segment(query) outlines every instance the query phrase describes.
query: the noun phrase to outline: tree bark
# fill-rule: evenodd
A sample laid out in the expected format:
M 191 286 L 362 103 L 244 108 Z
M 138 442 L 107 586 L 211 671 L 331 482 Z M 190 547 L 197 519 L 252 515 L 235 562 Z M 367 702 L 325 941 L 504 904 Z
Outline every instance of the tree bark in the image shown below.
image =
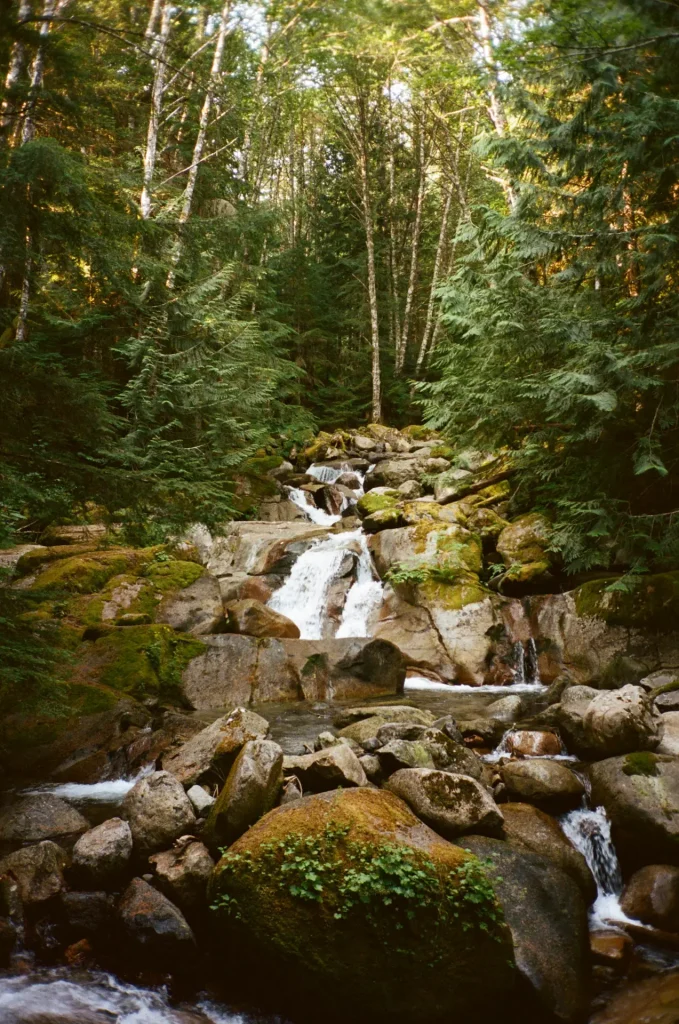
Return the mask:
M 380 422 L 382 414 L 381 397 L 381 378 L 379 318 L 376 278 L 373 213 L 370 190 L 370 181 L 368 157 L 367 122 L 364 97 L 359 95 L 358 99 L 360 132 L 359 149 L 359 159 L 361 183 L 361 194 L 366 241 L 368 268 L 368 289 L 371 327 L 372 363 L 372 422 Z
M 412 236 L 410 270 L 402 330 L 397 352 L 396 367 L 397 374 L 402 372 L 405 363 L 413 303 L 419 265 L 419 251 L 421 235 L 423 210 L 426 188 L 426 164 L 423 125 L 419 132 L 418 158 L 419 170 L 419 177 L 416 201 L 415 219 Z
M 448 231 L 448 226 L 452 204 L 453 191 L 451 186 L 447 193 L 444 206 L 434 263 L 425 325 L 415 371 L 420 374 L 427 353 L 434 326 L 434 314 L 436 294 Z
M 157 153 L 158 134 L 165 90 L 166 68 L 165 54 L 170 33 L 172 9 L 170 2 L 166 0 L 162 9 L 160 32 L 154 43 L 153 49 L 156 55 L 154 75 L 151 98 L 151 108 L 149 118 L 143 168 L 143 183 L 140 199 L 141 219 L 147 220 L 151 217 L 152 201 L 152 186 Z M 147 31 L 147 37 L 152 23 L 156 24 L 152 14 Z
M 22 40 L 18 39 L 13 43 L 8 70 L 5 80 L 5 97 L 0 108 L 0 130 L 4 133 L 11 124 L 13 117 L 16 116 L 17 106 L 11 92 L 16 88 L 20 80 L 25 64 L 25 46 Z M 18 22 L 21 26 L 31 15 L 31 5 L 30 0 L 21 0 L 18 15 Z
M 198 132 L 194 146 L 192 161 L 188 174 L 179 221 L 179 236 L 171 262 L 171 266 L 166 279 L 166 285 L 169 291 L 174 288 L 177 267 L 181 254 L 182 243 L 181 233 L 190 216 L 200 164 L 205 144 L 210 113 L 213 101 L 215 85 L 220 74 L 231 7 L 231 0 L 227 0 L 222 9 L 221 18 L 208 84 L 200 116 Z
M 487 72 L 489 77 L 488 100 L 488 111 L 498 137 L 504 137 L 507 129 L 505 113 L 498 95 L 499 78 L 497 65 L 493 52 L 490 19 L 487 7 L 487 0 L 478 0 L 478 12 L 479 36 Z M 501 183 L 510 210 L 514 208 L 517 200 L 516 193 L 509 182 L 502 178 Z

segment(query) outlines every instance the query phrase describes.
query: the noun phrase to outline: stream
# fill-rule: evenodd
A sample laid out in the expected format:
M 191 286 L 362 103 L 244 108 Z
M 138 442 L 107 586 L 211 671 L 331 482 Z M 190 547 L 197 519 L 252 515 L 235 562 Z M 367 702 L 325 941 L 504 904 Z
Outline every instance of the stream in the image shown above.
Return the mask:
M 29 955 L 21 951 L 15 955 L 15 969 L 0 973 L 0 1024 L 285 1024 L 279 1017 L 251 1015 L 250 1011 L 202 996 L 188 1003 L 175 1002 L 166 988 L 137 986 L 101 971 L 72 968 L 38 968 Z M 318 538 L 296 561 L 285 583 L 270 597 L 269 605 L 295 622 L 303 639 L 371 636 L 383 597 L 383 586 L 374 571 L 363 529 L 354 529 Z M 407 679 L 403 696 L 376 700 L 383 705 L 404 703 L 431 711 L 437 717 L 452 715 L 457 720 L 487 717 L 487 709 L 497 698 L 519 693 L 524 699 L 523 715 L 535 714 L 545 707 L 545 688 L 539 678 L 535 645 L 531 639 L 515 651 L 515 682 L 511 685 L 478 687 L 440 683 L 416 674 Z M 560 819 L 565 836 L 584 856 L 597 884 L 597 898 L 590 911 L 591 930 L 621 929 L 630 922 L 621 909 L 622 878 L 604 809 L 590 807 L 585 799 L 584 805 Z M 270 703 L 253 707 L 270 722 L 271 736 L 287 754 L 297 754 L 312 746 L 319 733 L 331 727 L 337 704 L 301 702 L 280 704 Z M 136 778 L 85 785 L 69 784 L 39 786 L 37 791 L 52 793 L 75 805 L 94 825 L 115 815 Z M 289 497 L 313 523 L 330 527 L 342 518 L 309 504 L 305 490 L 289 489 Z M 352 467 L 311 466 L 308 474 L 320 482 L 333 483 Z M 332 589 L 344 585 L 342 614 L 332 623 L 325 612 Z M 484 758 L 492 765 L 508 755 L 506 744 L 513 728 L 509 724 L 503 741 Z M 225 708 L 196 714 L 206 725 L 231 709 Z M 660 965 L 665 968 L 676 966 L 679 958 L 675 952 Z M 355 494 L 362 495 L 364 477 L 357 473 L 360 485 Z M 574 761 L 567 753 L 555 757 Z

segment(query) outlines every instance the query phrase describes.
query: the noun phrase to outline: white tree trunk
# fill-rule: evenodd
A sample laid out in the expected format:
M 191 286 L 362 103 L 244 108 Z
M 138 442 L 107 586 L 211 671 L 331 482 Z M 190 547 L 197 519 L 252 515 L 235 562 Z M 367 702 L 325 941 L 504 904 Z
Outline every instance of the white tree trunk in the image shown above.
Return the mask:
M 382 414 L 381 401 L 381 378 L 379 320 L 376 278 L 374 236 L 374 229 L 369 178 L 367 128 L 363 110 L 360 119 L 360 144 L 359 157 L 361 181 L 361 192 L 368 262 L 368 284 L 371 330 L 372 360 L 372 422 L 380 422 Z M 363 102 L 359 97 L 359 104 Z
M 179 232 L 189 219 L 200 165 L 207 136 L 208 123 L 214 95 L 214 89 L 220 74 L 231 7 L 231 0 L 227 0 L 222 9 L 220 25 L 211 68 L 209 81 L 200 116 L 198 132 L 194 146 L 192 161 L 188 174 L 179 221 Z M 181 233 L 171 260 L 171 267 L 167 275 L 166 286 L 170 291 L 174 287 L 176 267 L 181 255 Z
M 153 43 L 155 39 L 156 26 L 160 12 L 162 0 L 153 0 L 150 11 L 149 18 L 145 32 L 144 37 L 147 43 Z
M 25 44 L 19 39 L 14 42 L 11 52 L 8 70 L 4 83 L 6 96 L 0 107 L 0 130 L 5 130 L 10 124 L 16 112 L 16 105 L 11 95 L 12 90 L 18 85 L 25 65 Z M 18 23 L 21 24 L 29 18 L 31 13 L 31 7 L 30 0 L 21 0 L 18 15 Z
M 172 8 L 171 3 L 167 0 L 163 6 L 161 20 L 160 31 L 153 48 L 156 55 L 154 77 L 151 98 L 151 107 L 148 126 L 143 168 L 143 182 L 140 201 L 142 219 L 147 220 L 151 217 L 152 201 L 152 186 L 157 154 L 158 134 L 165 90 L 166 66 L 165 56 L 170 33 Z M 153 20 L 153 15 L 149 22 L 149 28 Z
M 439 279 L 448 230 L 448 226 L 452 204 L 452 187 L 447 194 L 443 211 L 433 270 L 425 325 L 415 371 L 419 374 L 425 359 L 434 327 L 435 294 Z
M 478 10 L 479 36 L 487 72 L 489 76 L 488 105 L 488 112 L 498 137 L 505 137 L 507 127 L 505 114 L 498 95 L 499 78 L 497 65 L 493 51 L 490 20 L 487 7 L 486 0 L 478 0 Z M 502 177 L 501 182 L 510 210 L 514 208 L 517 197 L 510 183 Z
M 419 266 L 419 250 L 421 235 L 423 211 L 426 188 L 426 165 L 424 145 L 424 132 L 420 129 L 419 148 L 419 178 L 416 202 L 415 221 L 413 229 L 409 278 L 403 320 L 403 325 L 397 353 L 396 366 L 396 372 L 401 373 L 405 363 L 414 296 Z

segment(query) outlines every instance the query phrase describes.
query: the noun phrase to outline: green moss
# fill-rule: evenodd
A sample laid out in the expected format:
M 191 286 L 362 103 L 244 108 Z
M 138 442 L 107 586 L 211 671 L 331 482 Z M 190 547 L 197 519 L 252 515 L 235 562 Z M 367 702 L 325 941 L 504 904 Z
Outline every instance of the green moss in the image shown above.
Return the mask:
M 622 578 L 607 578 L 589 582 L 578 588 L 573 595 L 578 615 L 599 618 L 611 625 L 661 632 L 674 630 L 679 619 L 679 571 L 660 574 Z
M 76 594 L 91 594 L 102 589 L 111 578 L 139 567 L 152 557 L 154 549 L 110 549 L 56 561 L 40 574 L 31 585 L 32 590 L 53 590 Z
M 432 449 L 431 456 L 435 458 L 444 458 L 450 461 L 455 460 L 455 451 L 451 447 L 444 445 L 440 445 Z
M 17 563 L 17 573 L 21 575 L 35 574 L 44 564 L 101 551 L 100 546 L 95 543 L 70 545 L 61 545 L 36 549 L 23 554 Z
M 396 507 L 401 497 L 398 491 L 393 490 L 386 493 L 378 494 L 370 491 L 360 498 L 357 504 L 357 508 L 358 512 L 361 517 L 366 517 L 376 512 Z
M 629 754 L 625 757 L 625 761 L 622 770 L 625 775 L 630 776 L 657 777 L 660 774 L 657 766 L 658 760 L 656 755 L 652 753 L 644 751 Z
M 240 468 L 240 472 L 246 475 L 253 476 L 262 476 L 282 465 L 284 460 L 279 455 L 265 455 L 255 456 L 245 461 Z
M 143 574 L 152 584 L 155 590 L 163 594 L 184 589 L 190 585 L 203 575 L 205 571 L 202 566 L 191 561 L 173 560 L 166 561 L 153 561 L 146 566 Z
M 375 533 L 385 529 L 399 528 L 405 525 L 405 521 L 402 512 L 398 507 L 393 508 L 388 508 L 377 511 L 366 517 L 363 521 L 363 527 L 366 533 Z
M 467 495 L 464 499 L 468 504 L 472 504 L 477 508 L 482 508 L 494 505 L 508 498 L 511 493 L 511 488 L 508 480 L 504 480 L 487 487 L 474 494 Z
M 453 611 L 458 611 L 470 604 L 482 601 L 488 597 L 489 593 L 475 577 L 471 576 L 465 580 L 453 583 L 437 582 L 433 578 L 419 587 L 420 600 Z
M 182 673 L 190 661 L 206 651 L 204 645 L 192 637 L 178 633 L 164 625 L 141 625 L 115 628 L 93 643 L 85 645 L 82 651 L 78 673 L 88 681 L 99 683 L 113 690 L 140 698 L 153 696 L 175 703 L 183 703 L 181 684 Z
M 408 425 L 400 432 L 408 438 L 415 441 L 426 440 L 435 440 L 438 436 L 436 431 L 421 425 Z

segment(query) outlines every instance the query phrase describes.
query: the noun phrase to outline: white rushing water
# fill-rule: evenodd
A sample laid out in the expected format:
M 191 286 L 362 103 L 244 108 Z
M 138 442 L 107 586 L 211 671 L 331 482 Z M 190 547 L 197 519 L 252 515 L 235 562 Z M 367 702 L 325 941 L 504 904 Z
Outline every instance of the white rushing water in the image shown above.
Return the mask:
M 596 882 L 597 898 L 590 911 L 590 928 L 604 928 L 611 925 L 635 924 L 641 926 L 641 922 L 634 921 L 625 914 L 620 904 L 623 885 L 619 863 L 612 839 L 610 822 L 603 806 L 595 809 L 582 808 L 571 812 L 561 819 L 562 829 L 572 844 L 584 857 Z
M 532 637 L 524 644 L 519 641 L 514 646 L 514 650 L 516 663 L 515 674 L 515 680 L 517 685 L 525 684 L 532 685 L 541 684 L 538 666 L 538 661 L 536 645 Z
M 327 526 L 331 526 L 340 520 L 341 515 L 332 515 L 310 503 L 309 498 L 306 492 L 298 488 L 289 488 L 288 493 L 289 499 L 306 515 L 309 520 L 318 525 Z
M 502 760 L 502 758 L 509 758 L 513 757 L 512 740 L 514 736 L 526 731 L 532 732 L 533 730 L 525 730 L 510 728 L 504 734 L 499 744 L 493 751 L 488 754 L 483 755 L 482 759 L 488 763 L 496 763 Z M 577 761 L 576 756 L 566 753 L 551 754 L 539 753 L 531 754 L 522 752 L 521 757 L 527 760 L 534 758 L 542 760 L 568 761 L 573 762 Z M 542 730 L 535 730 L 538 733 Z
M 164 989 L 154 990 L 141 988 L 123 982 L 111 975 L 96 972 L 69 976 L 65 971 L 51 970 L 34 974 L 0 978 L 0 1024 L 31 1024 L 43 1019 L 43 1015 L 65 1022 L 87 1021 L 87 1024 L 170 1024 L 185 1024 L 186 1016 L 171 1007 Z M 247 1024 L 248 1018 L 204 1001 L 197 1008 L 206 1024 Z
M 132 778 L 126 779 L 118 779 L 89 784 L 70 783 L 56 784 L 47 784 L 24 791 L 29 794 L 48 793 L 66 800 L 80 803 L 111 804 L 119 804 L 139 780 L 154 771 L 154 765 L 149 765 Z
M 383 584 L 375 576 L 365 534 L 360 530 L 350 536 L 357 538 L 360 548 L 356 579 L 347 596 L 340 624 L 336 634 L 337 638 L 348 637 L 366 637 L 371 635 L 372 629 L 383 599 Z
M 545 689 L 542 683 L 519 683 L 503 685 L 489 685 L 475 686 L 464 684 L 438 682 L 425 677 L 413 677 L 406 678 L 405 690 L 445 690 L 457 693 L 470 692 L 468 693 L 509 695 L 520 693 L 535 693 Z

